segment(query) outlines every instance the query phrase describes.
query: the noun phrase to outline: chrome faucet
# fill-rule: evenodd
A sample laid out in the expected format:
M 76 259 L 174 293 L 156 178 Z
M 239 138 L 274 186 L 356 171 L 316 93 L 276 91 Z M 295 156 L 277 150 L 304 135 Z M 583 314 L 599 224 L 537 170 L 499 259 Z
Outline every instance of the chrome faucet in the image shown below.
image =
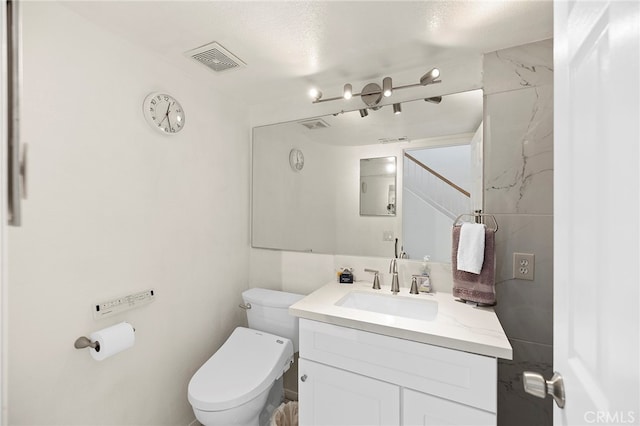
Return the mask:
M 392 276 L 391 291 L 394 295 L 398 293 L 399 291 L 399 283 L 397 265 L 397 260 L 398 259 L 394 258 L 391 261 L 390 266 L 389 273 L 392 273 Z

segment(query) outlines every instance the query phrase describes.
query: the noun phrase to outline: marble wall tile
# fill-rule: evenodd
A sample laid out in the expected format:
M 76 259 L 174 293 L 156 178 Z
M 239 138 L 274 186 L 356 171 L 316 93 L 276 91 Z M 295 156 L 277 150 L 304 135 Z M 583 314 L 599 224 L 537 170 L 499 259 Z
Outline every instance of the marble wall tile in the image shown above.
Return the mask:
M 548 85 L 553 83 L 553 39 L 541 41 L 489 53 L 484 55 L 484 89 L 485 95 L 512 90 Z
M 499 360 L 498 365 L 498 426 L 553 426 L 553 405 L 552 398 L 540 399 L 524 392 L 522 380 L 522 371 L 529 371 L 538 372 L 548 379 L 553 375 L 553 350 L 552 346 L 510 339 L 513 350 L 514 360 Z
M 553 214 L 553 86 L 542 86 L 501 93 L 485 96 L 485 132 L 484 199 L 485 211 L 499 213 Z
M 553 344 L 553 216 L 531 215 L 495 215 L 500 227 L 496 237 L 496 293 L 497 303 L 495 311 L 508 337 L 511 338 L 551 345 Z M 534 281 L 513 279 L 513 254 L 517 253 L 535 253 Z

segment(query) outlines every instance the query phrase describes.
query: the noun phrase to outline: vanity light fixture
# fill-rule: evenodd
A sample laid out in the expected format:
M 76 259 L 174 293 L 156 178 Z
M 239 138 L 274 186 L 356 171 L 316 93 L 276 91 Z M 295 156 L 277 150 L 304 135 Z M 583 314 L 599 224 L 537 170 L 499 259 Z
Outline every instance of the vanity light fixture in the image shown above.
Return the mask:
M 398 115 L 402 113 L 402 105 L 401 101 L 396 103 L 383 105 L 368 106 L 370 107 L 360 109 L 358 110 L 362 118 L 368 116 L 368 110 L 370 109 L 376 111 L 384 107 L 392 105 L 394 115 Z M 442 100 L 442 96 L 436 96 L 438 97 L 425 98 L 423 101 L 435 104 L 439 104 Z M 344 110 L 340 112 L 333 115 L 336 116 L 339 114 L 346 112 Z
M 352 86 L 349 82 L 343 86 L 343 95 L 339 97 L 335 97 L 322 99 L 322 93 L 317 89 L 312 89 L 309 93 L 312 99 L 312 103 L 316 103 L 332 101 L 343 99 L 348 100 L 355 96 L 360 96 L 363 102 L 370 108 L 377 107 L 383 97 L 390 97 L 395 90 L 425 86 L 432 84 L 440 83 L 440 72 L 438 68 L 433 68 L 419 78 L 419 83 L 405 85 L 393 87 L 392 77 L 384 77 L 382 81 L 382 87 L 376 83 L 370 83 L 364 86 L 360 93 L 353 93 Z
M 387 97 L 391 96 L 392 92 L 392 79 L 389 77 L 385 77 L 383 80 L 383 94 L 386 98 Z
M 440 72 L 438 68 L 432 68 L 420 78 L 420 85 L 426 85 L 431 84 L 437 81 L 437 79 L 440 75 Z
M 343 94 L 343 98 L 346 100 L 348 100 L 352 98 L 352 93 L 353 95 L 352 89 L 352 85 L 348 83 L 344 85 Z
M 317 102 L 319 102 L 322 96 L 322 92 L 315 88 L 311 88 L 309 92 L 309 96 L 312 98 L 314 103 Z

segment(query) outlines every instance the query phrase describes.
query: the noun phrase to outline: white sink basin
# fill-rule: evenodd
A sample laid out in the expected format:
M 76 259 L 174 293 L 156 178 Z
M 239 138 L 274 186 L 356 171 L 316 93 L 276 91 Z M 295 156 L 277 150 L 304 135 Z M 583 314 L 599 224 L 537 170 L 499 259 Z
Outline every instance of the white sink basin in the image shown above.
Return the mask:
M 406 297 L 389 294 L 379 294 L 367 292 L 351 291 L 334 305 L 401 317 L 427 321 L 430 321 L 436 318 L 438 310 L 438 301 L 426 300 L 419 298 Z

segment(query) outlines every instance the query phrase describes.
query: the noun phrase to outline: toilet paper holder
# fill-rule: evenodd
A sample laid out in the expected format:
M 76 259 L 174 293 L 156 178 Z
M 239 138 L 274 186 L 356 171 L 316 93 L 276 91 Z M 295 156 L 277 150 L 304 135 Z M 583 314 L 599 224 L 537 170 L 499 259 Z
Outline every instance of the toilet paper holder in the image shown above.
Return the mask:
M 74 348 L 79 349 L 87 348 L 87 347 L 95 349 L 97 351 L 99 351 L 100 346 L 99 342 L 93 342 L 88 338 L 84 336 L 80 336 L 74 343 Z
M 74 343 L 74 347 L 77 349 L 92 348 L 96 350 L 98 353 L 100 350 L 100 343 L 97 341 L 92 341 L 88 338 L 84 336 L 80 336 L 82 337 L 77 338 L 75 342 Z M 134 327 L 133 329 L 134 333 L 136 331 Z

